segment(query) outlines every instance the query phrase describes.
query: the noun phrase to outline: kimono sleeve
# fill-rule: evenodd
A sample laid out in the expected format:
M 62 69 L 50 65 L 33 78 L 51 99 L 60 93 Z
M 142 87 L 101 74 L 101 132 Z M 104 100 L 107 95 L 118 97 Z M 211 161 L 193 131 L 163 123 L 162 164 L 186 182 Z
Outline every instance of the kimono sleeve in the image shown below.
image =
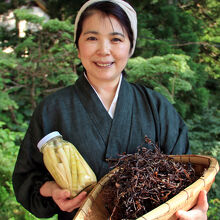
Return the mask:
M 43 161 L 42 153 L 38 150 L 37 145 L 39 141 L 44 135 L 42 134 L 41 119 L 40 115 L 39 110 L 36 110 L 33 115 L 28 129 L 21 145 L 20 148 L 15 166 L 12 178 L 13 185 L 14 191 L 17 201 L 23 205 L 25 209 L 29 211 L 37 217 L 42 218 L 40 217 L 46 218 L 52 216 L 58 212 L 58 206 L 54 202 L 51 197 L 44 197 L 40 195 L 40 187 L 47 181 L 52 179 L 49 173 L 44 166 Z
M 156 106 L 157 110 L 157 116 L 154 118 L 157 118 L 158 129 L 159 137 L 158 139 L 159 145 L 163 152 L 170 155 L 175 154 L 187 154 L 191 153 L 190 151 L 188 135 L 188 130 L 186 125 L 184 121 L 179 114 L 173 105 L 164 97 L 160 94 L 156 92 L 152 92 L 152 100 L 155 100 L 154 106 Z

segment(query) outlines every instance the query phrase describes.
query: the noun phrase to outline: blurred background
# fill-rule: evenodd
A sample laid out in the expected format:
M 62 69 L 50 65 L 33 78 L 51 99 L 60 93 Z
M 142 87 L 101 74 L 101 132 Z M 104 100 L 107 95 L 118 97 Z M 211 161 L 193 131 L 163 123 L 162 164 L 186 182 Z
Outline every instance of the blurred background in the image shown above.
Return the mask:
M 220 8 L 220 2 L 216 0 L 152 0 L 146 1 L 130 0 L 131 5 L 136 9 L 138 17 L 138 36 L 136 49 L 126 68 L 127 78 L 130 82 L 135 82 L 143 84 L 163 94 L 176 108 L 188 125 L 190 141 L 193 154 L 211 155 L 220 161 L 220 81 L 220 20 L 219 16 Z M 77 11 L 84 1 L 76 0 L 0 0 L 0 7 L 0 136 L 0 220 L 28 220 L 37 219 L 16 202 L 12 188 L 11 177 L 20 143 L 23 138 L 33 111 L 37 104 L 46 96 L 60 88 L 73 84 L 82 70 L 78 65 L 80 63 L 73 40 L 74 20 Z M 208 220 L 220 220 L 220 175 L 218 174 L 208 195 L 209 203 Z M 57 219 L 56 215 L 52 219 Z

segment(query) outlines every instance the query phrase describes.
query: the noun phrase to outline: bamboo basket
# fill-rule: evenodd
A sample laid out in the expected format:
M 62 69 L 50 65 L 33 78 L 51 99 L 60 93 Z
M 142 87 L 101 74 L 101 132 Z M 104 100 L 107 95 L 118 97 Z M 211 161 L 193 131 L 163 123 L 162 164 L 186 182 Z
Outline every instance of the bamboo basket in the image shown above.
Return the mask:
M 162 220 L 176 220 L 175 213 L 176 211 L 181 209 L 186 211 L 189 210 L 196 204 L 199 193 L 202 190 L 206 190 L 207 192 L 210 190 L 211 186 L 215 179 L 215 177 L 219 170 L 219 166 L 218 161 L 214 158 L 209 156 L 197 155 L 169 155 L 176 161 L 187 162 L 191 162 L 197 174 L 202 173 L 204 174 L 196 181 L 166 202 L 144 215 L 137 219 L 140 220 L 151 220 L 155 219 Z M 102 188 L 109 179 L 115 170 L 112 170 L 100 180 L 89 194 L 87 198 L 82 205 L 75 216 L 73 220 L 105 220 L 109 219 L 109 214 L 104 205 L 105 201 L 101 193 Z

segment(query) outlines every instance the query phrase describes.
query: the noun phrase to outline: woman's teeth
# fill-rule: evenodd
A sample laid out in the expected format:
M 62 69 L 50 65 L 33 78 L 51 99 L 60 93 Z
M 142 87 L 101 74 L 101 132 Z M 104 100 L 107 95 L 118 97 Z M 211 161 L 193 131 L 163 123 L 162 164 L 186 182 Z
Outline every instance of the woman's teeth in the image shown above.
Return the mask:
M 96 63 L 98 66 L 103 67 L 107 67 L 113 64 L 111 63 L 106 64 L 100 63 Z

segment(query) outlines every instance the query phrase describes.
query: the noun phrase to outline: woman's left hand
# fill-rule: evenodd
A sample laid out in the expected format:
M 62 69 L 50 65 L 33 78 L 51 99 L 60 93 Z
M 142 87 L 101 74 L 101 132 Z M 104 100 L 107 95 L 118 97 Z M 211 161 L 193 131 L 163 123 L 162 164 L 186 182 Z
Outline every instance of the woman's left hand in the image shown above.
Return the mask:
M 207 220 L 207 213 L 208 207 L 207 194 L 205 190 L 204 190 L 200 192 L 196 206 L 192 209 L 188 211 L 186 211 L 180 210 L 176 212 L 176 215 L 179 220 Z

